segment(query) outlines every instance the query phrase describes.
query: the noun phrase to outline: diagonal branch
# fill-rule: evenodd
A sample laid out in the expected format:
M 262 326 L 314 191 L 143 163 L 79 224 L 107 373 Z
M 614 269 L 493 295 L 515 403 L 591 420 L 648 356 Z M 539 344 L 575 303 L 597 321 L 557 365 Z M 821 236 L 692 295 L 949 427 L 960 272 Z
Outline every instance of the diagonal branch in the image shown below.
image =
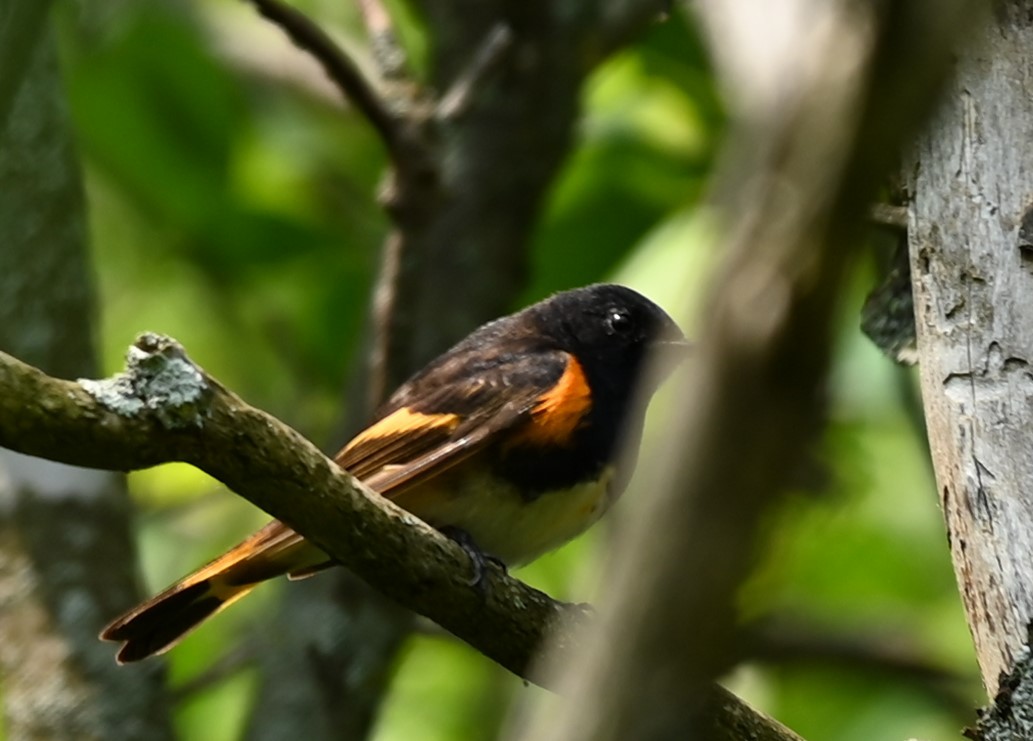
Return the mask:
M 244 402 L 193 363 L 174 340 L 144 333 L 129 350 L 126 371 L 106 380 L 60 381 L 0 351 L 0 445 L 27 454 L 94 468 L 133 470 L 178 460 L 202 469 L 256 505 L 289 524 L 392 599 L 423 614 L 504 667 L 532 682 L 544 683 L 533 662 L 547 632 L 554 655 L 567 656 L 578 643 L 586 612 L 556 601 L 491 565 L 484 571 L 484 590 L 468 586 L 469 561 L 463 550 L 428 525 L 366 488 L 290 427 Z M 728 693 L 715 687 L 710 696 L 730 741 L 746 727 L 760 739 L 796 738 Z
M 24 453 L 94 468 L 133 470 L 173 461 L 183 461 L 200 468 L 305 535 L 388 596 L 431 618 L 506 668 L 532 681 L 528 662 L 548 629 L 564 630 L 556 618 L 565 612 L 561 604 L 493 567 L 486 572 L 487 597 L 466 585 L 470 566 L 464 551 L 432 528 L 371 491 L 331 461 L 300 434 L 269 415 L 250 406 L 194 365 L 177 343 L 165 337 L 145 333 L 130 349 L 126 372 L 108 380 L 71 382 L 55 379 L 0 352 L 0 445 Z
M 323 67 L 328 76 L 346 98 L 358 108 L 380 135 L 396 167 L 404 170 L 414 154 L 413 137 L 408 133 L 406 121 L 393 114 L 385 104 L 380 94 L 365 76 L 354 61 L 333 41 L 325 31 L 301 12 L 276 0 L 248 0 L 263 17 L 282 29 L 298 48 L 313 56 Z
M 379 68 L 382 77 L 387 80 L 403 80 L 409 77 L 407 56 L 396 35 L 391 17 L 381 0 L 359 0 L 359 4 L 369 35 L 372 55 Z
M 505 22 L 499 22 L 488 32 L 467 68 L 463 70 L 438 102 L 437 111 L 438 116 L 447 118 L 461 116 L 468 108 L 472 99 L 479 90 L 483 89 L 490 76 L 498 72 L 507 53 L 512 50 L 514 43 L 513 31 Z

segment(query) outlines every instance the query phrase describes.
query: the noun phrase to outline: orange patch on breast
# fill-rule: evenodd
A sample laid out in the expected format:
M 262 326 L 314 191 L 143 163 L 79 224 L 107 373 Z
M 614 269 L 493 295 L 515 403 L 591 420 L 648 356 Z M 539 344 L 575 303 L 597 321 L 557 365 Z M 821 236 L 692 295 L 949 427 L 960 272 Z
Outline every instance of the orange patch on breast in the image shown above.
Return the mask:
M 562 375 L 554 387 L 542 395 L 531 411 L 531 421 L 527 424 L 519 438 L 520 443 L 536 445 L 564 445 L 569 442 L 573 434 L 592 407 L 591 391 L 581 364 L 571 355 Z

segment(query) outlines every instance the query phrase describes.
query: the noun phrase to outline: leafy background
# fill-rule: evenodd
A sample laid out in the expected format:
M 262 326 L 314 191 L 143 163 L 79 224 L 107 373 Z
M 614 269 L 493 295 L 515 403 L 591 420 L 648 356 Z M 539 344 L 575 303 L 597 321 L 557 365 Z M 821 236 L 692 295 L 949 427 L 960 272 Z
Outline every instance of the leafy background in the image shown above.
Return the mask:
M 226 0 L 197 0 L 190 5 L 105 3 L 103 12 L 62 5 L 60 23 L 65 80 L 87 179 L 94 261 L 102 292 L 101 343 L 106 371 L 115 371 L 132 336 L 147 329 L 167 333 L 182 341 L 197 361 L 251 402 L 284 419 L 330 451 L 341 444 L 342 399 L 360 356 L 363 324 L 387 220 L 375 201 L 386 158 L 371 128 L 321 83 L 320 73 L 243 4 Z M 800 490 L 770 523 L 756 574 L 741 597 L 744 615 L 756 620 L 775 615 L 792 626 L 798 644 L 763 662 L 745 664 L 728 677 L 731 688 L 811 740 L 954 739 L 980 695 L 973 655 L 953 577 L 915 401 L 915 376 L 891 365 L 858 331 L 858 308 L 876 276 L 870 263 L 856 267 L 828 392 L 831 421 L 811 471 L 802 472 Z M 704 50 L 688 19 L 676 16 L 594 73 L 585 90 L 580 136 L 548 201 L 532 243 L 533 269 L 525 303 L 564 288 L 606 279 L 627 283 L 683 315 L 700 316 L 700 294 L 712 262 L 703 196 L 722 135 L 723 112 Z M 400 656 L 375 739 L 494 739 L 505 719 L 541 695 L 428 625 Z M 263 522 L 264 516 L 191 468 L 173 465 L 131 476 L 145 583 L 159 589 Z M 185 739 L 224 741 L 240 737 L 256 680 L 246 664 L 213 682 L 194 683 L 214 662 L 262 639 L 262 613 L 290 595 L 290 585 L 270 586 L 214 621 L 169 654 L 179 733 Z M 594 532 L 518 573 L 558 597 L 584 601 L 606 585 L 596 563 L 620 511 Z M 296 3 L 363 59 L 363 32 L 350 3 L 309 0 Z M 393 6 L 417 67 L 427 42 L 402 5 Z

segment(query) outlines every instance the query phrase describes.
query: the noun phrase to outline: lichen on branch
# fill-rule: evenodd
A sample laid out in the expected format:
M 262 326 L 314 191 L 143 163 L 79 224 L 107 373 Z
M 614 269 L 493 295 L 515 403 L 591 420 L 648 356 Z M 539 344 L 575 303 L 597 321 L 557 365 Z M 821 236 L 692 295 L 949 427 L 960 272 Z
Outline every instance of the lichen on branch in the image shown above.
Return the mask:
M 211 396 L 211 388 L 204 373 L 191 362 L 178 342 L 162 335 L 151 333 L 141 334 L 127 352 L 125 371 L 110 378 L 101 380 L 79 379 L 78 384 L 101 405 L 121 416 L 135 417 L 148 410 L 167 429 L 201 426 L 207 414 L 206 405 Z

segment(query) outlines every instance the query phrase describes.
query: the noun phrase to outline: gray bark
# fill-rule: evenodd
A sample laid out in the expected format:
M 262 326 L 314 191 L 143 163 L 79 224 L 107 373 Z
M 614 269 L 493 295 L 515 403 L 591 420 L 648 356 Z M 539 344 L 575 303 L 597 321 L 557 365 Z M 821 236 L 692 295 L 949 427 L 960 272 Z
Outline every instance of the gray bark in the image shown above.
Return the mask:
M 957 61 L 957 74 L 934 125 L 918 146 L 913 174 L 910 237 L 922 386 L 931 448 L 953 561 L 986 690 L 993 696 L 1027 649 L 1033 612 L 1033 429 L 1030 421 L 1033 398 L 1033 220 L 1033 148 L 1033 2 L 1000 2 L 994 23 L 978 33 L 976 41 Z
M 172 736 L 161 688 L 160 665 L 126 671 L 114 665 L 110 648 L 100 645 L 96 635 L 108 618 L 137 598 L 124 481 L 120 475 L 77 469 L 0 449 L 0 676 L 7 739 L 163 739 Z M 14 14 L 0 31 L 0 47 L 27 52 L 6 62 L 0 112 L 11 111 L 0 122 L 0 348 L 17 353 L 56 374 L 72 377 L 96 373 L 92 343 L 94 296 L 86 249 L 86 225 L 82 188 L 72 146 L 52 39 L 36 14 Z M 3 44 L 16 36 L 17 45 Z

